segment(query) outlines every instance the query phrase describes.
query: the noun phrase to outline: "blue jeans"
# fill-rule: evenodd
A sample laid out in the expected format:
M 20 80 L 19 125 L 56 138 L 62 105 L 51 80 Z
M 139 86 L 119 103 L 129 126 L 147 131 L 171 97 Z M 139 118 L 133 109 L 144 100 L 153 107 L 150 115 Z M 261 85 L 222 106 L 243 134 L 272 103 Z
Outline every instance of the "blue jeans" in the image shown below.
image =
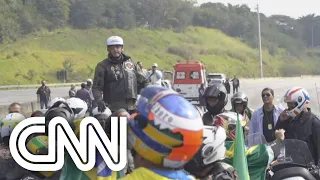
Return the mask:
M 46 110 L 48 107 L 47 108 L 48 102 L 48 100 L 40 100 L 40 105 L 41 109 L 44 109 L 44 106 Z

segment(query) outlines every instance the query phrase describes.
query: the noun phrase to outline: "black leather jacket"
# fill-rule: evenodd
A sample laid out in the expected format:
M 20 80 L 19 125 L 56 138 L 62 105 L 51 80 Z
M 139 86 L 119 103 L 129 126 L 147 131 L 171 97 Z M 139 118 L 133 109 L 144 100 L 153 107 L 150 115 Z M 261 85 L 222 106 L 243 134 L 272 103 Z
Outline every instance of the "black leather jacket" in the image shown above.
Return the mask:
M 128 109 L 128 101 L 132 102 L 136 100 L 138 95 L 137 88 L 138 84 L 143 84 L 144 88 L 147 84 L 147 79 L 143 75 L 137 68 L 137 66 L 133 60 L 129 56 L 123 55 L 116 59 L 110 57 L 98 63 L 95 70 L 95 75 L 93 83 L 93 95 L 96 100 L 102 100 L 108 104 L 111 111 L 115 111 L 121 108 Z

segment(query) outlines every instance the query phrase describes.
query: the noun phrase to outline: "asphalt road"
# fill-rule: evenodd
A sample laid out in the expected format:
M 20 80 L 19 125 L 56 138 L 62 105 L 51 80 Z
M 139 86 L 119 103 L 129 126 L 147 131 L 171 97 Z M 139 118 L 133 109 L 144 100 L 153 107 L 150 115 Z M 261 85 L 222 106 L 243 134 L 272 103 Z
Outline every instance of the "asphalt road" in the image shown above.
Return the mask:
M 281 78 L 275 79 L 253 80 L 240 80 L 240 90 L 246 93 L 249 99 L 249 107 L 255 109 L 259 108 L 262 104 L 261 95 L 262 88 L 269 87 L 275 90 L 275 104 L 281 104 L 285 107 L 285 103 L 280 103 L 285 92 L 290 88 L 294 86 L 298 86 L 306 88 L 309 93 L 311 97 L 311 106 L 312 110 L 316 113 L 320 113 L 318 104 L 316 88 L 315 83 L 319 82 L 318 83 L 319 89 L 318 91 L 320 92 L 320 77 L 313 77 L 309 78 Z M 20 103 L 34 101 L 36 100 L 36 89 L 29 89 L 27 90 L 20 90 L 0 91 L 0 105 L 7 105 L 13 102 L 18 102 Z M 66 87 L 62 88 L 51 88 L 52 93 L 52 97 L 63 97 L 68 96 L 68 92 L 69 88 Z M 226 108 L 230 109 L 231 107 L 229 102 Z M 230 101 L 230 96 L 228 100 Z
M 28 89 L 24 90 L 8 90 L 0 91 L 0 106 L 3 105 L 7 105 L 12 103 L 13 102 L 17 102 L 21 103 L 28 102 L 36 101 L 37 100 L 37 96 L 36 93 L 37 89 Z M 51 88 L 51 92 L 52 92 L 51 96 L 52 98 L 57 97 L 67 97 L 68 95 L 69 88 L 67 87 L 62 87 L 60 88 Z

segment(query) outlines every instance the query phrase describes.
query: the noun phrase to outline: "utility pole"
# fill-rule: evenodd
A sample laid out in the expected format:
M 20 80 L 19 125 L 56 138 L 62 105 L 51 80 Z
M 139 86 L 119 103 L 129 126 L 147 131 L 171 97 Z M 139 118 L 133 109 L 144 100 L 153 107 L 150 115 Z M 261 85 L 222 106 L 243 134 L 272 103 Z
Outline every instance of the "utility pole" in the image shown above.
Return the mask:
M 257 8 L 258 23 L 259 43 L 259 49 L 260 65 L 260 77 L 263 78 L 263 70 L 262 55 L 262 50 L 261 35 L 261 30 L 260 17 L 259 6 L 257 3 L 257 6 L 256 10 Z
M 315 27 L 313 23 L 312 25 L 312 48 L 314 48 L 314 27 Z

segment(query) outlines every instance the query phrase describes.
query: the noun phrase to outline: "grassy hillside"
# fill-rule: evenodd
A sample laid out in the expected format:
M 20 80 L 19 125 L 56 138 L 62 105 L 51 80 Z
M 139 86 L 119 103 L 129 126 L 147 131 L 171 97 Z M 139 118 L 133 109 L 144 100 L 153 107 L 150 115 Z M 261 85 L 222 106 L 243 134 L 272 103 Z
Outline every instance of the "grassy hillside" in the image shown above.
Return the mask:
M 240 40 L 229 37 L 217 30 L 194 27 L 190 27 L 183 33 L 178 33 L 168 30 L 153 31 L 142 28 L 127 31 L 115 29 L 97 29 L 85 30 L 63 29 L 52 32 L 41 32 L 31 35 L 12 44 L 5 44 L 0 46 L 0 85 L 9 84 L 24 84 L 39 83 L 41 79 L 46 79 L 50 83 L 60 82 L 56 79 L 56 71 L 64 69 L 63 62 L 73 62 L 75 66 L 72 66 L 73 71 L 70 76 L 70 81 L 82 81 L 89 77 L 92 77 L 95 65 L 106 56 L 106 51 L 105 42 L 107 37 L 113 35 L 119 35 L 123 37 L 125 41 L 125 51 L 129 55 L 136 61 L 142 61 L 146 67 L 150 67 L 152 63 L 157 62 L 161 69 L 171 69 L 177 60 L 190 59 L 195 59 L 203 61 L 207 66 L 210 72 L 223 72 L 229 75 L 237 74 L 238 76 L 249 77 L 259 76 L 259 70 L 258 51 L 241 42 Z M 301 57 L 304 61 L 299 60 L 292 57 L 288 58 L 287 53 L 283 50 L 277 49 L 277 56 L 272 56 L 265 50 L 263 54 L 265 76 L 279 76 L 285 74 L 288 69 L 298 68 L 300 72 L 315 72 L 320 64 L 316 61 L 319 56 L 319 52 L 308 52 L 309 56 Z

